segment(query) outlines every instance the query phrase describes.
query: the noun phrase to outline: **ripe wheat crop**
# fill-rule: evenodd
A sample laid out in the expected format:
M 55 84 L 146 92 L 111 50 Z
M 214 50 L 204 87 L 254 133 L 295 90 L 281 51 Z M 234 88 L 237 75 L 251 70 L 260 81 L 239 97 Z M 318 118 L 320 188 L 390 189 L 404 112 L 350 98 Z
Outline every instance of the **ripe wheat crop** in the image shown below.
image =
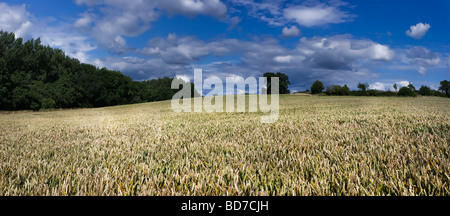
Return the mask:
M 280 118 L 275 124 L 264 124 L 259 120 L 263 113 L 176 113 L 171 110 L 170 101 L 91 109 L 64 110 L 41 112 L 16 112 L 0 114 L 0 195 L 218 195 L 276 195 L 401 195 L 405 196 L 416 195 L 450 196 L 450 100 L 445 98 L 426 97 L 412 98 L 308 97 L 284 94 L 280 99 Z

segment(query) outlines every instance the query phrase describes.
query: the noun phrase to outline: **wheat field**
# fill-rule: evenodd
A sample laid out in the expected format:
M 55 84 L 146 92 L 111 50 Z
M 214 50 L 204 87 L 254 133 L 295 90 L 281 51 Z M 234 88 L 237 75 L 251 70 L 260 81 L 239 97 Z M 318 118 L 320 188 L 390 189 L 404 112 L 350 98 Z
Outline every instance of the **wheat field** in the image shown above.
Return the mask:
M 450 99 L 430 97 L 407 98 L 341 97 L 282 95 L 280 99 L 280 118 L 275 124 L 264 124 L 259 120 L 263 113 L 177 113 L 172 111 L 168 101 L 92 109 L 61 110 L 38 112 L 4 112 L 0 114 L 0 195 L 79 195 L 83 196 L 142 195 L 160 196 L 164 195 L 263 196 L 323 195 L 327 196 L 354 195 L 450 196 Z

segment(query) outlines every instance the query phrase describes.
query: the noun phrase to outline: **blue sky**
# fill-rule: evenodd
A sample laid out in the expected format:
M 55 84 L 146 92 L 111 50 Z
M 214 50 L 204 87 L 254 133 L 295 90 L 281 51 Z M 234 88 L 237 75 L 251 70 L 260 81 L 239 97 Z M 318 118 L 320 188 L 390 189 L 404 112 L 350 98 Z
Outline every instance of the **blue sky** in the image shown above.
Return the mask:
M 78 0 L 68 1 L 46 0 L 0 1 L 0 29 L 13 32 L 26 39 L 41 37 L 44 44 L 62 49 L 70 56 L 97 66 L 120 71 L 136 80 L 143 80 L 166 76 L 177 76 L 192 80 L 194 68 L 202 68 L 204 76 L 217 76 L 222 79 L 228 76 L 258 77 L 267 72 L 284 72 L 291 78 L 291 91 L 305 90 L 316 80 L 321 80 L 327 85 L 336 84 L 340 85 L 347 84 L 354 90 L 358 82 L 368 82 L 373 89 L 389 90 L 395 82 L 400 86 L 412 83 L 417 87 L 423 84 L 435 89 L 439 87 L 439 81 L 450 79 L 450 1 L 444 0 L 425 1 L 421 0 L 396 1 L 380 0 L 355 1 L 351 0 L 256 1 L 252 0 L 165 0 L 161 1 L 151 0 L 128 1 L 110 0 Z

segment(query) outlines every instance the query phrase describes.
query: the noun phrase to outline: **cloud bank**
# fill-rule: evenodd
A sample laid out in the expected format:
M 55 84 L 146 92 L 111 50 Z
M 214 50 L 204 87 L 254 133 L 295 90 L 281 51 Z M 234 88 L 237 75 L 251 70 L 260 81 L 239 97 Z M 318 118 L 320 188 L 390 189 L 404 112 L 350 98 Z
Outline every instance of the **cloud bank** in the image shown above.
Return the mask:
M 227 7 L 219 0 L 167 0 L 161 1 L 145 0 L 129 2 L 125 1 L 103 0 L 75 0 L 76 4 L 91 7 L 84 13 L 79 16 L 74 25 L 81 31 L 88 33 L 110 52 L 118 54 L 125 54 L 131 49 L 127 44 L 125 37 L 135 37 L 140 35 L 151 28 L 152 22 L 158 20 L 164 11 L 170 14 L 180 14 L 188 17 L 192 17 L 198 15 L 206 15 L 221 19 L 225 18 L 227 13 Z M 93 9 L 98 9 L 101 14 L 92 13 Z
M 301 26 L 308 27 L 317 27 L 329 24 L 335 24 L 354 21 L 353 20 L 356 16 L 343 9 L 349 5 L 348 3 L 340 0 L 332 0 L 323 2 L 314 0 L 304 1 L 298 4 L 293 4 L 287 3 L 283 0 L 265 0 L 261 1 L 243 0 L 229 0 L 234 5 L 241 6 L 246 8 L 249 16 L 262 20 L 273 26 L 282 26 L 291 23 L 295 23 Z

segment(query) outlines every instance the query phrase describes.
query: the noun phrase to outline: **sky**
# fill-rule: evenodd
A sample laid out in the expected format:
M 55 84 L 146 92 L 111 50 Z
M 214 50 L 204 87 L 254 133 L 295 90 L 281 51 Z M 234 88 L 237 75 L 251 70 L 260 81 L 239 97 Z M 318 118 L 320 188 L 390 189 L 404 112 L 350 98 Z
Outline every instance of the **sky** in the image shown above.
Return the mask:
M 66 54 L 83 62 L 119 71 L 135 80 L 145 80 L 167 76 L 193 80 L 193 69 L 203 69 L 203 77 L 234 77 L 260 77 L 266 72 L 282 72 L 289 76 L 291 83 L 290 92 L 307 90 L 315 80 L 321 80 L 326 85 L 346 85 L 355 90 L 358 82 L 368 83 L 371 89 L 394 90 L 392 85 L 405 86 L 411 83 L 418 88 L 423 84 L 437 90 L 440 81 L 450 79 L 450 1 L 446 0 L 366 0 L 362 1 L 350 0 L 274 0 L 270 1 L 242 0 L 122 0 L 14 0 L 0 2 L 0 29 L 11 32 L 25 39 L 40 38 L 43 44 L 63 50 Z

